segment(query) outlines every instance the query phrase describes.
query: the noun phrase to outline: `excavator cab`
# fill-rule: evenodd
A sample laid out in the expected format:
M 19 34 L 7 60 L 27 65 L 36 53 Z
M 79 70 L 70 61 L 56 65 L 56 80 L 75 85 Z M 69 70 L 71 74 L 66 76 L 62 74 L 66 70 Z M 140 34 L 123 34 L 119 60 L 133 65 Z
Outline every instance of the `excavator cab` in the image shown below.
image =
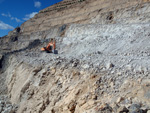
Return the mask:
M 46 47 L 41 48 L 41 51 L 46 51 L 48 53 L 54 53 L 55 54 L 56 49 L 55 51 L 56 47 L 56 41 L 52 38 L 49 43 Z

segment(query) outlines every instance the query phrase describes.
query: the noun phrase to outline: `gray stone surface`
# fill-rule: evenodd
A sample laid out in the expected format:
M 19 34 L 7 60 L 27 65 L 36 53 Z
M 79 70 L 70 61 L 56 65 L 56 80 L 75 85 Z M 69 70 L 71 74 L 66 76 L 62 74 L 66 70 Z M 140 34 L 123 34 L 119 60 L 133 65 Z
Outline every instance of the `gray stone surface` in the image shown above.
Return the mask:
M 6 96 L 2 96 L 1 94 L 0 99 L 0 113 L 15 113 L 17 110 L 17 106 L 16 105 L 12 105 L 9 98 Z

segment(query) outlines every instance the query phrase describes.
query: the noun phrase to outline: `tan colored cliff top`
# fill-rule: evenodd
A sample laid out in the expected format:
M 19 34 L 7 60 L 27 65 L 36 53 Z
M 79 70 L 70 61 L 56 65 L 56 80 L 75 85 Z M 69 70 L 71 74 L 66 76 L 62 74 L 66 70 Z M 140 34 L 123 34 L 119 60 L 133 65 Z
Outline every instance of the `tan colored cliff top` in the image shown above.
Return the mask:
M 56 11 L 62 11 L 60 10 L 65 9 L 71 6 L 73 6 L 77 4 L 79 4 L 84 1 L 87 1 L 85 0 L 64 0 L 66 1 L 62 1 L 51 6 L 44 9 L 39 12 L 42 13 L 58 10 Z
M 83 24 L 93 23 L 106 24 L 122 23 L 123 24 L 133 23 L 148 22 L 144 20 L 145 16 L 143 15 L 149 15 L 149 0 L 110 0 L 66 0 L 61 2 L 60 2 L 42 10 L 37 15 L 23 24 L 22 23 L 21 27 L 23 34 L 29 34 L 33 32 L 42 31 L 44 31 L 50 29 L 54 26 L 60 26 L 66 24 L 80 23 Z M 139 10 L 142 8 L 143 6 L 143 10 Z M 140 21 L 140 18 L 144 18 L 142 19 Z

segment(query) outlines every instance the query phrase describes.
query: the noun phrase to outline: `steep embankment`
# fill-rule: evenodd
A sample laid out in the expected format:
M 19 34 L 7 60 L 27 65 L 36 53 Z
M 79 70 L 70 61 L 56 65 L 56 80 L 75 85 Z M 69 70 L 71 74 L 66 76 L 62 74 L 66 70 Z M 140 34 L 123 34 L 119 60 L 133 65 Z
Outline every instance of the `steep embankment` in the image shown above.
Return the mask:
M 0 112 L 3 111 L 22 113 L 101 113 L 123 113 L 121 112 L 130 113 L 148 113 L 150 106 L 149 102 L 150 100 L 150 66 L 149 62 L 150 56 L 150 30 L 149 17 L 150 15 L 148 11 L 150 3 L 145 1 L 119 1 L 115 0 L 114 2 L 101 0 L 99 1 L 93 0 L 86 1 L 78 1 L 71 5 L 69 1 L 64 1 L 53 6 L 43 10 L 32 19 L 24 23 L 21 27 L 21 31 L 16 29 L 7 36 L 0 39 L 1 48 L 0 54 L 3 54 L 0 58 L 0 79 L 1 83 L 0 90 L 0 95 L 8 95 L 8 97 L 4 96 L 0 99 Z M 87 18 L 85 22 L 80 18 L 80 22 L 73 19 L 69 22 L 70 16 L 64 19 L 70 23 L 55 23 L 56 21 L 60 22 L 60 18 L 55 15 L 59 14 L 63 18 L 70 12 L 80 7 L 84 9 L 72 14 L 77 17 L 79 12 L 81 18 L 88 12 L 89 15 L 96 15 L 96 17 Z M 58 54 L 51 54 L 40 51 L 40 48 L 44 46 L 48 43 L 49 39 L 55 37 L 57 46 Z M 63 10 L 57 9 L 57 5 L 61 5 L 68 2 L 68 9 L 66 6 Z M 40 23 L 42 18 L 44 22 L 39 24 L 39 27 L 33 28 L 37 25 L 33 21 L 39 21 Z M 57 25 L 48 25 L 48 24 L 50 21 Z M 93 13 L 99 11 L 105 11 L 105 13 L 95 13 Z M 49 14 L 53 14 L 54 19 Z M 48 27 L 44 27 L 46 23 Z M 10 102 L 7 100 L 9 96 Z M 78 24 L 83 22 L 84 24 Z

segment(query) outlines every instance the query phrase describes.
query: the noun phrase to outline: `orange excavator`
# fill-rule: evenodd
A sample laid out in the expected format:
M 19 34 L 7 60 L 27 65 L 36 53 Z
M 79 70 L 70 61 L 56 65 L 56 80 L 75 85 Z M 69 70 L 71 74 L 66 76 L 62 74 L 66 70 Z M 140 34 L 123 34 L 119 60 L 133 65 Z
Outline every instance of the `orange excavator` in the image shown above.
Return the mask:
M 51 39 L 49 43 L 46 47 L 41 48 L 41 51 L 45 51 L 49 53 L 55 52 L 54 51 L 56 48 L 56 43 L 54 39 Z

